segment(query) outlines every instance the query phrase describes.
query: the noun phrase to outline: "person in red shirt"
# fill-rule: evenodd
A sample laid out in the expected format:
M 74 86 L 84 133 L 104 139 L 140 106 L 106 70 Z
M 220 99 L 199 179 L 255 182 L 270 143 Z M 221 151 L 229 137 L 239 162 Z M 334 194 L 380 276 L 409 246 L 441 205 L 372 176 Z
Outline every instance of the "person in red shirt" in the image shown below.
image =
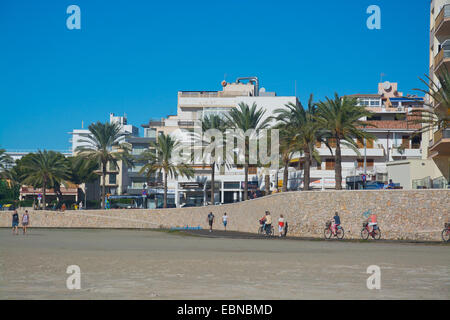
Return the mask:
M 279 237 L 282 237 L 283 233 L 284 234 L 283 230 L 284 232 L 285 221 L 283 216 L 281 213 L 279 220 L 278 218 L 279 233 Z

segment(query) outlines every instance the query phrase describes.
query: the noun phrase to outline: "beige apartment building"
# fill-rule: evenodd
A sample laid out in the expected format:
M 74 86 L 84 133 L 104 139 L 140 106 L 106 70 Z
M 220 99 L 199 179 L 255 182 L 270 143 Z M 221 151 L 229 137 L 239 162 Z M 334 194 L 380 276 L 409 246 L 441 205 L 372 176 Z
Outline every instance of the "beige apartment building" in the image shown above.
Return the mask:
M 429 63 L 429 74 L 434 83 L 438 83 L 437 75 L 445 69 L 450 70 L 450 0 L 432 0 L 430 8 L 430 39 L 429 48 L 430 52 Z M 442 178 L 448 184 L 450 180 L 450 128 L 434 128 L 432 132 L 425 133 L 423 138 L 424 142 L 424 153 L 426 157 L 433 160 L 437 167 Z M 446 106 L 437 105 L 432 101 L 430 101 L 434 108 L 446 108 Z M 441 111 L 449 113 L 449 109 Z

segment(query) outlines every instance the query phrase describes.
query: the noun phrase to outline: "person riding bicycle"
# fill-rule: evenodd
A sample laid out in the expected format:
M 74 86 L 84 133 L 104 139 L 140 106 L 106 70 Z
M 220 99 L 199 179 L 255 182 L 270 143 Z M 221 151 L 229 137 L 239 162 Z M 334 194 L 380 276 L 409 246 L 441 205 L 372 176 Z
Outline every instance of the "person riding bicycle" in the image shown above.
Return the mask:
M 372 232 L 377 228 L 377 215 L 375 213 L 371 213 L 368 218 L 367 220 L 369 228 L 369 231 Z
M 337 211 L 336 211 L 334 216 L 333 219 L 332 231 L 336 234 L 337 232 L 337 230 L 341 223 L 339 215 Z

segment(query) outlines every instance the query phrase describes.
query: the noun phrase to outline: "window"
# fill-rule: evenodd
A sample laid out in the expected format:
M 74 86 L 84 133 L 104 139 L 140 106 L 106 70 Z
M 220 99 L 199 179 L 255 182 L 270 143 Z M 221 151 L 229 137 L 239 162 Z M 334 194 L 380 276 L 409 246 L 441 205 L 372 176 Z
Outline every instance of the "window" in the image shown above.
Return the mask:
M 371 140 L 367 139 L 366 142 L 366 148 L 368 149 L 372 149 L 373 147 L 373 140 Z M 357 145 L 359 149 L 363 149 L 364 147 L 364 140 L 357 139 Z
M 331 148 L 335 148 L 336 146 L 336 139 L 334 138 L 330 138 L 329 140 L 328 138 L 328 143 Z
M 240 189 L 240 183 L 238 182 L 224 182 L 224 189 Z
M 132 155 L 139 155 L 143 153 L 146 149 L 147 149 L 149 148 L 145 145 L 133 145 L 132 150 Z
M 326 159 L 326 170 L 334 170 L 335 168 L 335 159 Z
M 373 168 L 374 164 L 374 159 L 366 159 L 366 168 Z M 357 167 L 360 168 L 364 168 L 364 159 L 357 159 Z
M 421 143 L 421 136 L 413 136 L 412 139 L 411 144 L 412 149 L 420 149 Z
M 109 171 L 116 171 L 117 169 L 114 163 L 115 162 L 109 162 Z
M 409 136 L 402 136 L 402 142 L 401 146 L 406 149 L 410 148 L 409 147 Z
M 116 183 L 117 178 L 116 180 L 116 174 L 109 174 L 109 184 L 115 185 Z

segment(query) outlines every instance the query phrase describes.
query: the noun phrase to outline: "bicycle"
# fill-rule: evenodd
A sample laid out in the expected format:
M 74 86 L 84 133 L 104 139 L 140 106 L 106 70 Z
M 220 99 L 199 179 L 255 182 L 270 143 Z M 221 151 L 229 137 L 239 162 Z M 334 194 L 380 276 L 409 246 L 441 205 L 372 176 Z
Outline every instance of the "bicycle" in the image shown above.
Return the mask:
M 265 224 L 261 224 L 259 228 L 258 229 L 258 234 L 261 235 L 274 236 L 274 228 L 272 225 L 269 232 L 266 230 L 266 228 Z
M 368 240 L 370 234 L 370 237 L 371 235 L 373 239 L 378 240 L 381 238 L 381 232 L 380 228 L 376 225 L 373 226 L 373 230 L 371 231 L 370 232 L 370 228 L 367 222 L 364 222 L 363 224 L 363 228 L 361 231 L 361 238 L 364 240 Z
M 329 221 L 326 223 L 326 227 L 324 230 L 324 235 L 325 239 L 330 239 L 333 234 L 337 239 L 339 239 L 340 240 L 344 238 L 344 230 L 339 224 L 339 227 L 338 225 L 335 233 L 332 229 L 332 225 L 331 221 Z
M 444 242 L 449 242 L 450 240 L 450 223 L 445 223 L 445 227 L 443 231 L 442 232 L 442 238 Z

